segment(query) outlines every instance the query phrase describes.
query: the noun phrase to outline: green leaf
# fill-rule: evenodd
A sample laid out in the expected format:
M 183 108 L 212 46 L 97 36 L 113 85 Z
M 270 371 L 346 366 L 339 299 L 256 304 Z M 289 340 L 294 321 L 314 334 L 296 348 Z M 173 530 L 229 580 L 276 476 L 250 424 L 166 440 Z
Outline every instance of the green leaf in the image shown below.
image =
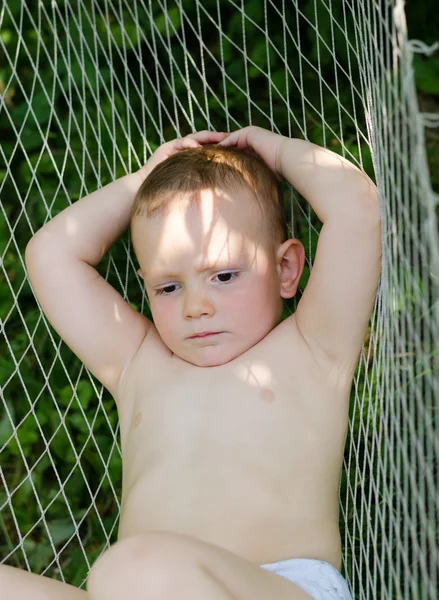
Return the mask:
M 168 10 L 166 14 L 160 14 L 155 20 L 155 24 L 158 30 L 162 35 L 166 35 L 166 20 L 171 21 L 174 27 L 173 27 L 168 23 L 168 29 L 170 37 L 175 36 L 175 31 L 179 31 L 181 26 L 180 13 L 178 7 L 173 7 Z
M 32 484 L 29 477 L 27 477 L 20 486 L 14 496 L 14 503 L 16 503 L 16 506 L 24 508 L 31 499 L 35 500 L 32 487 Z
M 87 423 L 82 414 L 78 412 L 74 412 L 76 413 L 69 414 L 67 418 L 68 422 L 80 431 L 84 433 L 88 433 L 90 429 L 90 427 Z
M 79 401 L 83 409 L 87 411 L 90 401 L 94 395 L 94 391 L 89 381 L 81 380 L 77 386 L 77 393 Z
M 7 29 L 0 32 L 0 38 L 5 45 L 7 45 L 13 38 L 13 34 L 12 30 L 8 29 Z
M 17 431 L 18 442 L 26 456 L 30 455 L 32 446 L 40 439 L 40 434 L 37 428 L 37 424 L 35 418 L 29 415 Z
M 12 432 L 12 428 L 9 419 L 9 418 L 5 411 L 4 417 L 0 420 L 0 445 L 3 445 L 10 436 Z
M 50 105 L 51 99 L 48 92 L 39 91 L 32 97 L 31 106 L 32 110 L 29 109 L 29 106 L 26 101 L 19 105 L 12 111 L 11 115 L 14 122 L 17 126 L 21 126 L 26 118 L 26 124 L 30 125 L 33 137 L 39 137 L 38 143 L 41 144 L 41 139 L 35 119 L 41 128 L 48 123 L 51 117 Z M 23 131 L 21 138 L 24 142 L 26 149 L 28 148 L 27 140 Z M 54 100 L 55 102 L 57 95 L 55 95 Z M 48 101 L 46 95 L 50 97 Z
M 68 539 L 73 535 L 75 531 L 75 527 L 73 523 L 66 519 L 60 519 L 58 520 L 54 520 L 48 523 L 48 527 L 50 531 L 51 536 L 55 545 L 59 543 L 63 542 Z
M 70 385 L 63 387 L 60 392 L 58 398 L 58 403 L 62 406 L 67 407 L 72 398 L 73 394 L 73 393 L 72 389 Z
M 124 43 L 126 47 L 130 48 L 132 44 L 135 48 L 138 41 L 138 33 L 136 24 L 125 20 L 123 28 L 118 24 L 113 25 L 111 28 L 111 32 L 115 43 L 120 49 Z M 127 42 L 127 37 L 131 44 Z
M 434 95 L 439 95 L 439 58 L 430 58 L 426 59 L 415 55 L 413 62 L 415 73 L 415 80 L 417 88 L 422 92 Z
M 72 447 L 72 443 L 67 436 L 66 432 L 63 430 L 59 430 L 52 441 L 50 447 L 51 451 L 53 451 L 59 459 L 61 459 L 64 463 L 68 463 L 72 464 L 76 462 L 76 459 Z
M 34 551 L 30 554 L 29 559 L 30 566 L 33 573 L 38 573 L 47 566 L 47 565 L 53 558 L 53 550 L 51 546 L 48 541 L 43 541 L 36 544 L 33 542 L 35 545 Z M 33 540 L 25 540 L 30 543 L 29 545 L 31 546 Z

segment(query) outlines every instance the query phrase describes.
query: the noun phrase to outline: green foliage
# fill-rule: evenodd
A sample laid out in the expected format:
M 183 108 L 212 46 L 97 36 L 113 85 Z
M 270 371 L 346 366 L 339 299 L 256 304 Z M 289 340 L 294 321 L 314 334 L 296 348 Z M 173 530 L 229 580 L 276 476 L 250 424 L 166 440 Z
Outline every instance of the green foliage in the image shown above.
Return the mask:
M 273 125 L 284 135 L 307 137 L 357 161 L 373 177 L 372 156 L 366 143 L 357 143 L 356 124 L 350 116 L 354 107 L 361 130 L 366 131 L 361 100 L 353 94 L 347 71 L 358 82 L 358 68 L 348 50 L 346 37 L 334 24 L 322 0 L 317 1 L 318 38 L 304 17 L 314 22 L 314 0 L 302 2 L 303 16 L 299 18 L 291 7 L 286 21 L 291 31 L 300 30 L 302 62 L 294 45 L 287 45 L 288 75 L 283 64 L 284 28 L 273 6 L 269 5 L 266 31 L 263 0 L 247 0 L 244 11 L 256 24 L 245 21 L 247 62 L 243 61 L 243 14 L 228 4 L 221 7 L 223 37 L 209 20 L 203 17 L 203 51 L 197 36 L 199 3 L 183 0 L 184 20 L 178 7 L 170 6 L 166 15 L 157 9 L 140 31 L 127 8 L 123 12 L 123 26 L 111 11 L 108 17 L 96 11 L 93 29 L 89 19 L 69 20 L 68 36 L 60 26 L 57 32 L 58 56 L 55 79 L 53 58 L 47 50 L 54 47 L 53 29 L 36 1 L 27 3 L 36 24 L 41 16 L 41 32 L 37 35 L 29 18 L 23 18 L 21 34 L 28 51 L 19 51 L 17 32 L 12 20 L 19 23 L 23 3 L 9 0 L 0 34 L 5 50 L 0 50 L 0 88 L 10 119 L 0 112 L 0 135 L 2 142 L 0 177 L 7 221 L 0 219 L 0 249 L 9 284 L 0 286 L 0 316 L 9 343 L 0 356 L 0 379 L 7 409 L 0 414 L 1 467 L 13 497 L 13 511 L 6 502 L 8 492 L 0 487 L 0 504 L 7 506 L 0 514 L 0 556 L 6 556 L 21 540 L 14 523 L 25 537 L 24 548 L 32 570 L 39 573 L 52 563 L 55 547 L 60 552 L 62 571 L 67 581 L 80 586 L 88 573 L 77 535 L 82 540 L 91 563 L 100 554 L 108 536 L 115 542 L 117 505 L 112 489 L 121 497 L 121 456 L 116 446 L 118 419 L 113 399 L 93 378 L 85 373 L 76 357 L 64 344 L 60 349 L 66 370 L 58 359 L 54 347 L 60 341 L 55 331 L 40 324 L 40 313 L 28 283 L 24 283 L 24 250 L 32 234 L 72 202 L 140 166 L 162 141 L 154 123 L 162 123 L 165 140 L 208 126 L 222 131 L 251 123 L 269 128 Z M 436 104 L 439 91 L 439 60 L 415 57 L 416 81 L 422 94 Z M 319 223 L 315 218 L 311 226 L 298 211 L 295 215 L 295 234 L 315 256 Z M 133 271 L 127 275 L 130 305 L 150 316 Z M 107 255 L 97 269 L 122 294 L 123 290 Z M 126 234 L 111 250 L 111 258 L 122 270 L 126 262 Z M 96 40 L 96 55 L 80 56 L 84 40 Z M 179 39 L 183 32 L 193 61 L 186 66 Z M 355 486 L 355 472 L 343 473 L 342 491 Z M 220 44 L 223 56 L 229 117 L 225 116 Z M 332 3 L 332 17 L 343 24 L 343 3 Z M 332 35 L 337 53 L 338 100 L 333 90 L 335 82 Z M 217 0 L 203 0 L 203 10 L 216 15 Z M 7 562 L 24 568 L 23 554 L 15 552 Z M 146 103 L 148 117 L 139 130 L 133 116 L 142 114 Z M 364 415 L 352 413 L 353 435 L 357 433 Z M 198 74 L 204 60 L 208 102 L 204 105 L 204 83 Z M 419 29 L 423 13 L 417 2 L 412 21 Z M 160 41 L 169 37 L 173 43 L 172 61 Z M 355 30 L 348 16 L 348 41 L 355 45 Z M 114 71 L 109 68 L 109 57 L 101 48 L 107 48 L 110 39 Z M 351 502 L 347 521 L 341 527 L 352 527 L 354 506 Z M 306 266 L 300 285 L 303 291 L 311 272 Z M 319 61 L 326 88 L 312 67 Z M 253 103 L 249 113 L 246 69 Z M 60 578 L 54 563 L 45 574 Z M 16 245 L 10 244 L 11 232 L 6 223 L 13 224 Z M 284 317 L 295 308 L 296 300 L 286 305 Z M 374 386 L 379 373 L 369 374 L 369 385 Z M 430 152 L 431 162 L 438 167 L 437 153 Z M 339 117 L 339 103 L 349 109 Z M 58 11 L 72 3 L 57 2 Z M 358 480 L 356 486 L 368 486 L 368 480 Z M 138 70 L 139 54 L 146 72 Z M 309 102 L 302 106 L 302 88 Z M 49 531 L 40 519 L 43 509 Z M 157 78 L 156 62 L 164 68 Z M 270 81 L 263 73 L 270 64 Z M 161 103 L 151 89 L 157 86 Z M 323 103 L 326 125 L 320 118 Z M 267 38 L 273 43 L 267 54 Z M 5 53 L 14 58 L 12 66 Z M 142 88 L 143 96 L 133 92 Z
M 430 58 L 426 59 L 415 55 L 414 60 L 415 76 L 417 88 L 422 92 L 427 93 L 425 94 L 439 95 L 439 58 Z

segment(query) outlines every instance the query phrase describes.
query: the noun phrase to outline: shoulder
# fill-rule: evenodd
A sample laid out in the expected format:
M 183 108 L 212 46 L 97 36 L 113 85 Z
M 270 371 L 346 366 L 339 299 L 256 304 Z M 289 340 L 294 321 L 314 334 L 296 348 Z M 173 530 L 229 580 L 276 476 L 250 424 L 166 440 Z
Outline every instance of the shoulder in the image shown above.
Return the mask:
M 350 388 L 352 381 L 352 375 L 350 366 L 345 369 L 329 356 L 316 340 L 312 343 L 302 335 L 296 316 L 296 312 L 282 322 L 272 331 L 273 337 L 273 343 L 277 346 L 279 355 L 284 356 L 287 364 L 294 360 L 308 376 L 314 375 L 321 382 L 326 382 L 328 386 L 342 390 Z

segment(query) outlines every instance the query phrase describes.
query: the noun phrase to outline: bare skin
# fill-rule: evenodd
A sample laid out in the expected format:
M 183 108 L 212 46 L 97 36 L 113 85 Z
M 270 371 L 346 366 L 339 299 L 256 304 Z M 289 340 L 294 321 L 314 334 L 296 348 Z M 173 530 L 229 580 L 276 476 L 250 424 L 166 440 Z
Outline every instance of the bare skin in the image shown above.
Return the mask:
M 334 385 L 328 371 L 317 363 L 302 338 L 292 316 L 272 330 L 266 337 L 244 354 L 224 365 L 202 369 L 183 361 L 169 351 L 153 327 L 130 365 L 117 402 L 120 418 L 121 440 L 124 463 L 124 481 L 119 540 L 156 530 L 182 533 L 228 550 L 256 566 L 289 558 L 311 557 L 327 561 L 337 568 L 341 568 L 341 545 L 338 524 L 338 474 L 341 468 L 346 430 L 349 387 Z M 58 582 L 2 566 L 16 576 L 14 600 L 27 600 L 32 579 L 32 600 L 85 600 L 90 594 Z M 288 599 L 310 598 L 293 584 L 284 580 Z M 260 569 L 260 577 L 269 581 L 274 591 L 282 579 Z
M 125 468 L 119 540 L 142 531 L 158 530 L 180 532 L 223 547 L 258 565 L 295 557 L 312 557 L 327 561 L 340 570 L 341 550 L 338 523 L 338 478 L 342 462 L 347 423 L 348 387 L 337 387 L 330 379 L 330 373 L 317 363 L 299 333 L 293 316 L 273 329 L 263 340 L 242 355 L 225 365 L 202 369 L 183 361 L 171 353 L 154 328 L 147 336 L 129 370 L 119 398 L 121 437 Z
M 126 372 L 115 398 L 118 407 L 124 468 L 122 504 L 118 538 L 120 542 L 143 533 L 158 531 L 185 535 L 227 550 L 256 566 L 291 558 L 311 557 L 327 561 L 339 570 L 341 566 L 341 545 L 338 524 L 338 476 L 342 462 L 347 423 L 349 386 L 333 384 L 330 367 L 318 363 L 303 339 L 292 316 L 274 328 L 260 341 L 242 354 L 222 365 L 202 368 L 183 360 L 168 349 L 153 324 Z M 40 576 L 37 581 L 42 591 L 41 600 L 77 600 L 90 594 Z M 192 340 L 192 346 L 206 349 L 211 345 L 228 344 L 227 333 L 219 340 Z M 29 573 L 23 581 L 17 577 L 22 573 L 14 569 L 17 587 L 23 585 L 22 595 L 12 596 L 16 600 L 27 598 Z M 309 598 L 293 584 L 284 580 L 289 598 Z M 280 578 L 260 569 L 260 579 L 274 580 L 275 591 Z M 260 588 L 259 575 L 254 586 Z
M 27 573 L 0 566 L 0 589 L 7 590 L 11 600 L 24 600 L 38 582 L 41 600 L 114 600 L 139 598 L 209 600 L 305 600 L 311 597 L 293 583 L 259 566 L 291 558 L 317 558 L 341 569 L 341 543 L 338 522 L 338 488 L 348 421 L 349 391 L 373 301 L 380 270 L 379 224 L 372 187 L 347 162 L 310 144 L 289 140 L 257 128 L 248 128 L 229 137 L 237 147 L 251 146 L 272 167 L 283 164 L 281 173 L 304 195 L 309 184 L 313 207 L 324 222 L 314 269 L 296 313 L 281 323 L 282 299 L 295 296 L 304 264 L 303 246 L 291 238 L 272 251 L 248 194 L 233 198 L 223 191 L 204 190 L 198 208 L 190 208 L 185 198 L 167 217 L 156 217 L 133 224 L 133 241 L 153 313 L 154 324 L 128 306 L 102 278 L 96 278 L 92 266 L 100 261 L 99 239 L 88 247 L 69 239 L 64 252 L 78 250 L 82 254 L 62 260 L 63 252 L 53 253 L 50 238 L 59 229 L 83 233 L 90 224 L 94 238 L 103 227 L 91 226 L 93 209 L 101 222 L 100 198 L 110 214 L 110 187 L 87 204 L 87 199 L 65 211 L 66 227 L 59 214 L 46 230 L 46 241 L 36 245 L 26 258 L 32 284 L 51 323 L 112 394 L 118 407 L 124 468 L 119 541 L 97 560 L 91 571 L 86 592 Z M 195 133 L 189 143 L 218 142 L 224 134 Z M 345 209 L 357 193 L 363 198 L 354 211 Z M 208 338 L 191 338 L 193 334 L 208 330 L 220 333 Z M 112 186 L 115 210 L 121 188 Z M 53 236 L 53 243 L 60 243 L 62 236 Z

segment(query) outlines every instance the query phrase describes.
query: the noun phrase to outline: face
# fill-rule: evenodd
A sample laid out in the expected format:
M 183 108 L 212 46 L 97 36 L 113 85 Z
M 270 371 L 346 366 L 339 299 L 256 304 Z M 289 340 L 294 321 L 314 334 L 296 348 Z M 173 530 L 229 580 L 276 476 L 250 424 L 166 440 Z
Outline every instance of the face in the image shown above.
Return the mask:
M 201 190 L 198 201 L 190 204 L 188 197 L 181 196 L 171 201 L 169 213 L 134 219 L 131 227 L 133 242 L 140 265 L 155 325 L 162 339 L 172 352 L 184 360 L 200 367 L 217 366 L 228 362 L 252 347 L 279 323 L 282 313 L 281 284 L 281 261 L 277 260 L 276 250 L 265 240 L 259 206 L 248 190 L 231 194 L 218 190 Z

